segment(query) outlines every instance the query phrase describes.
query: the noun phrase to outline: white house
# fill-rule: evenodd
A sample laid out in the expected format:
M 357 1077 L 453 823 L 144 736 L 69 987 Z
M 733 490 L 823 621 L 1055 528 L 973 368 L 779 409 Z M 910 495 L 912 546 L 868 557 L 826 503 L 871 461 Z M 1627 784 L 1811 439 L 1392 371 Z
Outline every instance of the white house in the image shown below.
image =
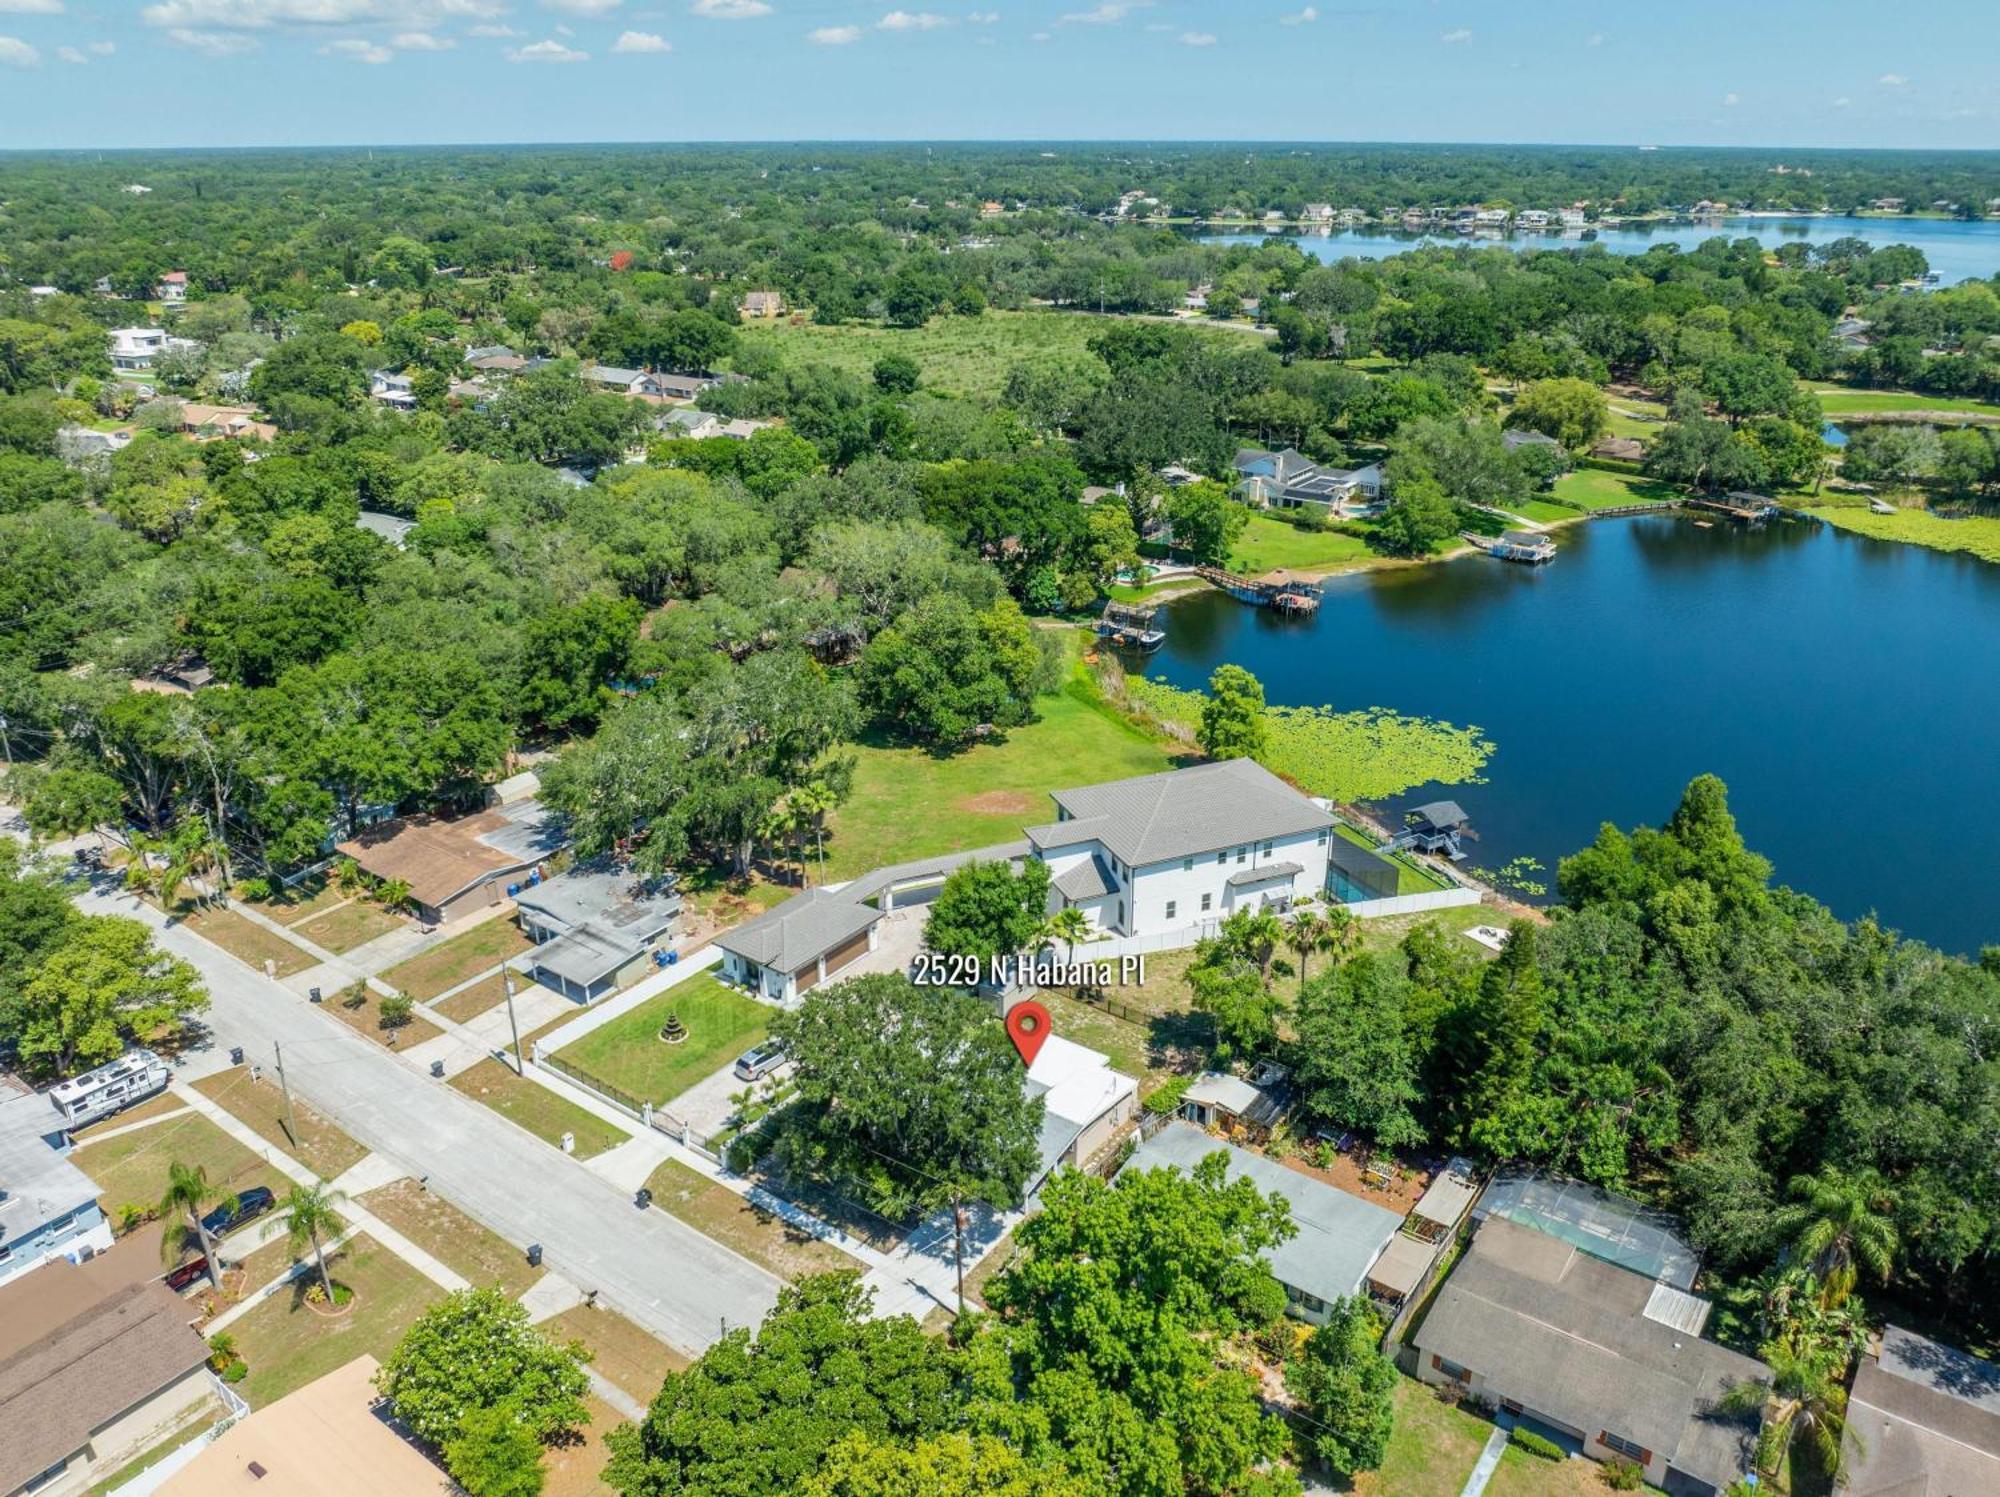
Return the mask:
M 163 274 L 156 288 L 157 299 L 167 305 L 183 305 L 187 299 L 188 279 L 186 271 L 175 270 Z
M 1261 508 L 1323 509 L 1336 516 L 1348 517 L 1367 513 L 1382 501 L 1385 479 L 1381 465 L 1372 463 L 1356 469 L 1324 467 L 1291 448 L 1275 452 L 1256 447 L 1239 450 L 1231 464 L 1239 477 L 1233 491 L 1239 499 Z
M 789 900 L 765 914 L 715 938 L 715 944 L 723 950 L 723 975 L 781 1003 L 790 1004 L 877 946 L 877 927 L 885 913 L 837 892 L 814 888 Z
M 1028 1069 L 1024 1082 L 1031 1096 L 1040 1095 L 1045 1106 L 1038 1136 L 1038 1174 L 1028 1193 L 1032 1194 L 1058 1166 L 1085 1167 L 1109 1145 L 1137 1113 L 1138 1087 L 1136 1079 L 1112 1068 L 1106 1055 L 1051 1032 Z
M 371 377 L 371 398 L 385 405 L 400 410 L 415 410 L 417 403 L 412 379 L 406 375 L 384 370 L 375 372 Z
M 1050 866 L 1053 905 L 1081 908 L 1095 929 L 1120 936 L 1166 934 L 1249 907 L 1288 908 L 1295 899 L 1327 889 L 1333 817 L 1328 811 L 1250 759 L 1236 759 L 1056 793 L 1057 821 L 1025 829 L 1032 855 Z
M 56 1258 L 83 1261 L 111 1247 L 112 1230 L 97 1202 L 98 1186 L 47 1141 L 66 1126 L 45 1095 L 27 1094 L 0 1104 L 0 1283 Z
M 153 360 L 169 348 L 168 334 L 162 329 L 147 327 L 129 327 L 109 331 L 110 357 L 114 368 L 124 370 L 142 370 L 151 368 Z

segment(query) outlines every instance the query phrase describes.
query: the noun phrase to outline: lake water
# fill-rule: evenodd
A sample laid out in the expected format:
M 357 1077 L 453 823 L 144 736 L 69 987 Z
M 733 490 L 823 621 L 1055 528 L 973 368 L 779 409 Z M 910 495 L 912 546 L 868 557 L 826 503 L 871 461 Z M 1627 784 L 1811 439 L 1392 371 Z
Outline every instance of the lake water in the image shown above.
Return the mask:
M 1479 832 L 1467 863 L 1494 870 L 1523 855 L 1541 861 L 1552 890 L 1556 859 L 1587 844 L 1606 819 L 1623 827 L 1665 821 L 1688 779 L 1709 770 L 1723 776 L 1746 840 L 1774 861 L 1778 880 L 1811 893 L 1846 918 L 1876 910 L 1884 922 L 1951 951 L 1970 953 L 2000 937 L 2000 567 L 1802 524 L 1702 529 L 1684 518 L 1640 517 L 1566 526 L 1555 563 L 1536 569 L 1475 556 L 1426 568 L 1329 580 L 1317 618 L 1293 623 L 1211 591 L 1174 601 L 1165 612 L 1169 640 L 1144 669 L 1179 686 L 1202 686 L 1215 665 L 1235 661 L 1256 673 L 1274 703 L 1386 708 L 1480 726 L 1497 745 L 1483 784 L 1451 787 Z M 1387 819 L 1442 792 L 1428 785 L 1382 807 Z
M 1486 238 L 1454 234 L 1418 234 L 1372 229 L 1293 234 L 1302 250 L 1329 264 L 1344 258 L 1381 259 L 1427 244 L 1463 245 L 1500 244 L 1513 249 L 1582 247 L 1594 242 L 1617 254 L 1638 254 L 1657 244 L 1674 243 L 1689 251 L 1711 237 L 1754 238 L 1771 249 L 1788 242 L 1822 244 L 1845 238 L 1860 238 L 1876 248 L 1905 243 L 1923 250 L 1931 268 L 1947 283 L 2000 274 L 2000 221 L 1961 222 L 1931 219 L 1856 219 L 1840 217 L 1730 217 L 1714 223 L 1614 227 L 1597 230 L 1594 241 L 1535 233 Z M 1257 232 L 1199 234 L 1200 242 L 1220 245 L 1261 244 L 1266 236 Z

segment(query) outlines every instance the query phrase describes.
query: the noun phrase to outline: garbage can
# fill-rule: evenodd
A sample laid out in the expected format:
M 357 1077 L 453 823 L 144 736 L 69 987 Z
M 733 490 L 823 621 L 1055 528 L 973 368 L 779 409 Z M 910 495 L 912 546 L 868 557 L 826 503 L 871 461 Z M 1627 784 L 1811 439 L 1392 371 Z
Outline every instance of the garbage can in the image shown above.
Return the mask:
M 538 1267 L 542 1266 L 543 1252 L 540 1243 L 531 1243 L 526 1250 L 526 1260 L 529 1266 Z
M 649 1208 L 652 1198 L 650 1189 L 642 1186 L 635 1191 L 635 1206 L 641 1209 Z

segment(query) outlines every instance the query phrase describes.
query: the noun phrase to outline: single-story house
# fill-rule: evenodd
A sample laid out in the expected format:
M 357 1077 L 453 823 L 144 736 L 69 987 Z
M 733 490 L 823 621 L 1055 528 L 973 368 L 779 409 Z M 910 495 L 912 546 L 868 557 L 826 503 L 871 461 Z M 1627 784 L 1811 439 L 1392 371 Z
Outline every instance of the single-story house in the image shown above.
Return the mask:
M 2000 1366 L 1891 1325 L 1884 1328 L 1878 1352 L 1861 1358 L 1847 1406 L 1840 1489 L 1848 1497 L 1959 1497 L 2000 1492 Z
M 582 378 L 587 382 L 614 393 L 631 394 L 646 377 L 645 370 L 614 366 L 594 365 L 582 371 Z
M 1543 447 L 1562 451 L 1562 444 L 1545 433 L 1531 429 L 1510 427 L 1503 432 L 1503 448 L 1510 453 L 1525 447 Z
M 81 467 L 95 464 L 130 445 L 136 434 L 134 428 L 126 427 L 111 431 L 104 431 L 78 425 L 64 425 L 57 430 L 56 453 L 67 465 Z
M 1025 1078 L 1030 1096 L 1039 1095 L 1045 1104 L 1038 1140 L 1038 1169 L 1029 1189 L 1030 1195 L 1059 1166 L 1083 1168 L 1103 1151 L 1137 1112 L 1138 1088 L 1136 1079 L 1112 1068 L 1104 1054 L 1052 1033 L 1047 1036 Z
M 513 895 L 520 927 L 538 945 L 530 958 L 531 970 L 569 997 L 588 1003 L 616 989 L 646 968 L 658 943 L 669 934 L 683 904 L 671 881 L 643 880 L 624 866 L 602 858 L 523 885 Z
M 1370 1268 L 1396 1233 L 1401 1220 L 1391 1211 L 1258 1154 L 1218 1141 L 1189 1123 L 1174 1121 L 1139 1146 L 1123 1168 L 1127 1170 L 1170 1166 L 1186 1172 L 1217 1151 L 1225 1153 L 1230 1178 L 1248 1178 L 1259 1190 L 1287 1200 L 1297 1232 L 1266 1255 L 1268 1266 L 1287 1292 L 1289 1313 L 1311 1324 L 1323 1324 L 1330 1303 L 1364 1290 Z
M 356 522 L 358 527 L 377 535 L 398 549 L 404 549 L 410 532 L 416 528 L 417 521 L 389 513 L 364 509 L 359 512 Z
M 269 1497 L 446 1497 L 459 1490 L 393 1423 L 373 1382 L 380 1366 L 372 1355 L 364 1355 L 240 1419 L 156 1489 L 156 1497 L 227 1497 L 234 1492 Z
M 648 374 L 640 393 L 654 399 L 690 401 L 719 382 L 713 375 L 653 372 Z
M 782 295 L 775 291 L 752 291 L 745 294 L 740 305 L 741 315 L 748 317 L 774 318 L 784 313 L 784 301 Z
M 681 407 L 661 413 L 654 421 L 654 427 L 668 437 L 692 440 L 704 440 L 721 437 L 724 430 L 724 421 L 713 414 L 690 407 Z
M 86 1260 L 112 1246 L 111 1228 L 97 1202 L 99 1187 L 49 1141 L 65 1124 L 46 1096 L 30 1093 L 0 1102 L 0 1284 L 16 1280 L 54 1259 Z
M 181 431 L 199 441 L 234 439 L 273 440 L 277 434 L 276 425 L 258 419 L 255 410 L 245 407 L 188 402 L 183 404 L 181 412 Z
M 1638 438 L 1622 436 L 1608 436 L 1599 440 L 1590 450 L 1590 455 L 1595 458 L 1626 462 L 1642 462 L 1647 452 L 1644 443 Z
M 1762 1363 L 1702 1338 L 1710 1306 L 1706 1300 L 1589 1254 L 1566 1240 L 1502 1218 L 1487 1217 L 1413 1334 L 1420 1379 L 1438 1386 L 1453 1386 L 1597 1460 L 1628 1460 L 1641 1466 L 1647 1481 L 1679 1497 L 1717 1497 L 1752 1467 L 1756 1418 L 1727 1414 L 1721 1406 L 1732 1388 L 1770 1376 Z
M 161 1283 L 157 1234 L 145 1233 L 82 1264 L 53 1261 L 0 1287 L 0 1494 L 72 1497 L 180 1429 L 220 1410 L 217 1386 L 207 1367 L 208 1345 L 191 1327 L 191 1309 Z
M 1266 1133 L 1283 1114 L 1285 1099 L 1281 1094 L 1234 1075 L 1211 1071 L 1202 1073 L 1183 1092 L 1179 1114 L 1184 1119 L 1198 1126 L 1234 1132 L 1240 1129 Z
M 724 955 L 722 967 L 724 975 L 778 1002 L 791 1004 L 877 946 L 877 928 L 884 912 L 832 891 L 814 888 L 791 898 L 765 914 L 715 938 Z
M 214 684 L 214 671 L 200 655 L 186 654 L 157 668 L 142 678 L 136 678 L 132 684 L 134 689 L 171 694 L 191 694 Z
M 435 924 L 503 900 L 506 879 L 534 868 L 567 843 L 554 817 L 533 800 L 453 819 L 431 817 L 395 818 L 368 827 L 336 849 L 375 879 L 407 883 L 411 901 L 422 920 Z

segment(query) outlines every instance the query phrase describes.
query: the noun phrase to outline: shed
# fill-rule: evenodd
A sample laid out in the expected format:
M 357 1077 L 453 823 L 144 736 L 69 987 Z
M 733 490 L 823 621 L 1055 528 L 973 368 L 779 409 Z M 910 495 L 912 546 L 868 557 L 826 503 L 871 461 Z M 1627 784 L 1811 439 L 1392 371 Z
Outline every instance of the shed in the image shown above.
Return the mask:
M 1192 1123 L 1207 1127 L 1246 1126 L 1257 1129 L 1267 1129 L 1282 1115 L 1284 1098 L 1237 1076 L 1212 1071 L 1201 1074 L 1183 1093 L 1180 1116 Z
M 1435 1244 L 1422 1241 L 1403 1232 L 1397 1232 L 1389 1241 L 1368 1271 L 1367 1278 L 1368 1289 L 1373 1296 L 1399 1305 L 1420 1288 L 1438 1251 Z
M 1440 1241 L 1454 1232 L 1478 1195 L 1479 1185 L 1471 1163 L 1462 1157 L 1454 1157 L 1433 1179 L 1411 1214 L 1408 1226 L 1426 1242 Z

